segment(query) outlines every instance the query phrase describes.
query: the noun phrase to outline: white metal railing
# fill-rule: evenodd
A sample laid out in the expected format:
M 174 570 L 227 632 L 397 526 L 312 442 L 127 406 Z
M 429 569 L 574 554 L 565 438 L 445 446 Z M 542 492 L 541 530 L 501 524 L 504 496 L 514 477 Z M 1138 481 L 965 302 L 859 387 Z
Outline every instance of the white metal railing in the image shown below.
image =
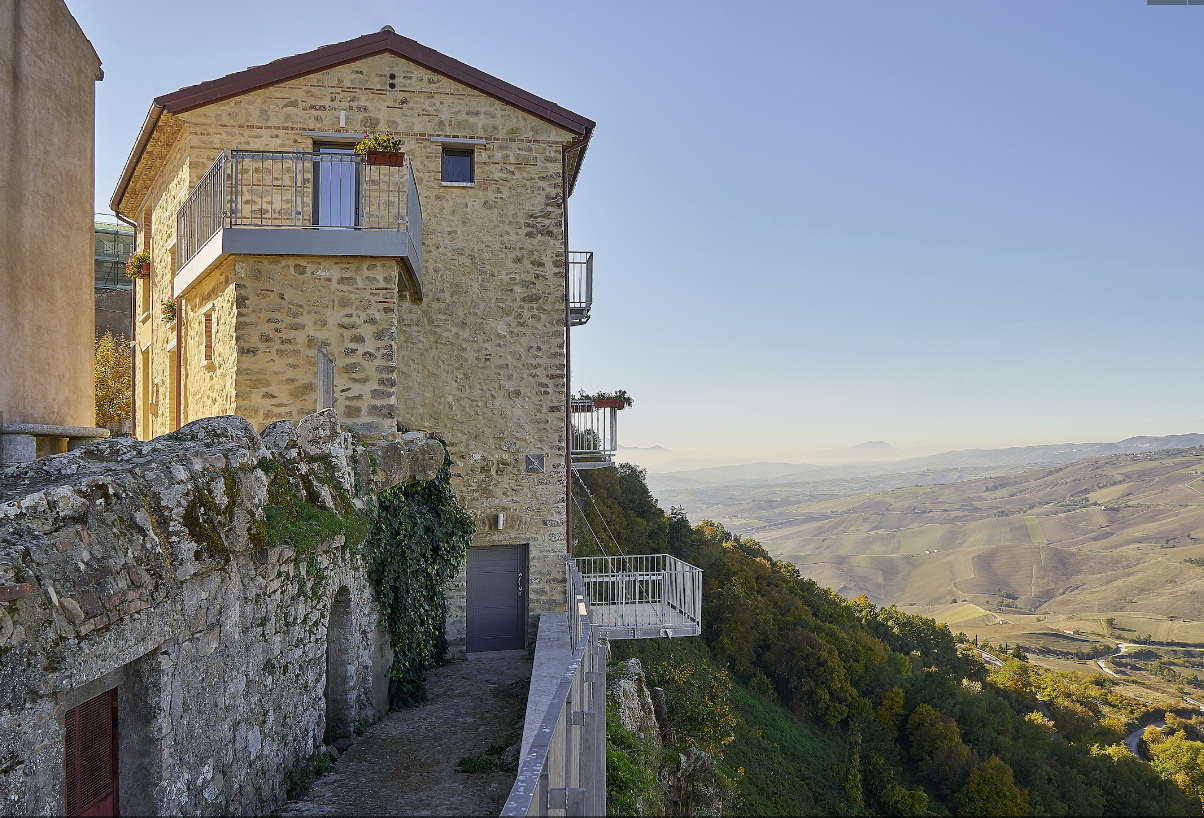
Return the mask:
M 222 152 L 193 188 L 177 212 L 177 270 L 183 267 L 221 227 L 274 227 L 409 231 L 416 268 L 420 276 L 422 224 L 421 205 L 409 159 L 398 155 L 401 165 L 369 163 L 363 155 L 335 153 L 231 150 Z
M 568 255 L 568 283 L 571 326 L 583 325 L 589 321 L 593 298 L 593 251 L 570 251 Z
M 612 465 L 614 455 L 617 450 L 617 413 L 623 405 L 622 400 L 610 400 L 572 399 L 570 404 L 571 442 L 572 466 L 577 469 L 597 468 Z
M 570 559 L 567 567 L 570 593 L 568 616 L 573 650 L 552 700 L 526 753 L 520 761 L 515 783 L 501 812 L 501 816 L 568 815 L 602 816 L 606 814 L 606 698 L 605 649 L 600 645 L 598 629 L 592 625 L 592 615 L 580 573 Z
M 667 554 L 614 557 L 585 557 L 572 560 L 580 573 L 594 623 L 604 637 L 611 639 L 649 638 L 668 636 L 692 636 L 701 634 L 702 570 Z

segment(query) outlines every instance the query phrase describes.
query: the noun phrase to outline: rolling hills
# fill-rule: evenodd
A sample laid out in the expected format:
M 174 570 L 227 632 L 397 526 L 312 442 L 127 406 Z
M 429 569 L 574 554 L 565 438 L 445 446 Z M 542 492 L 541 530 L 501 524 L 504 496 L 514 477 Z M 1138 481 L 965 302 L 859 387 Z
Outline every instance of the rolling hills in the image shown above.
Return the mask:
M 709 514 L 761 541 L 774 556 L 794 562 L 804 574 L 850 598 L 866 593 L 875 604 L 947 605 L 964 600 L 997 613 L 1092 613 L 1204 619 L 1204 569 L 1184 560 L 1204 557 L 1204 448 L 1110 455 L 1008 475 L 844 494 L 834 485 L 817 484 L 736 491 Z

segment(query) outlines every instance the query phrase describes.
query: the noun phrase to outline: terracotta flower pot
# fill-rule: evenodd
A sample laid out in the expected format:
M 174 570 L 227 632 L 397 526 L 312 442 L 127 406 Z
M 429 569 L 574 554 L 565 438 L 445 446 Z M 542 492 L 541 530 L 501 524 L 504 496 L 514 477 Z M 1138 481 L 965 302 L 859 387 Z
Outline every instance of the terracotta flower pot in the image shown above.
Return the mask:
M 618 399 L 595 399 L 593 402 L 595 408 L 606 408 L 621 409 L 625 408 L 625 401 Z
M 404 167 L 405 154 L 402 152 L 389 152 L 369 150 L 366 155 L 366 164 L 399 167 Z

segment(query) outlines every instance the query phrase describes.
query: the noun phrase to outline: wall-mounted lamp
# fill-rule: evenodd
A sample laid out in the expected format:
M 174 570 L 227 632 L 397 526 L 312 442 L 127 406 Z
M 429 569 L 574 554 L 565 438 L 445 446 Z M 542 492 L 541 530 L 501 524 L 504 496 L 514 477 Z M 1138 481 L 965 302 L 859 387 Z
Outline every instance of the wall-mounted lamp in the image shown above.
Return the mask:
M 496 530 L 502 530 L 504 527 L 504 513 L 497 513 L 494 520 Z

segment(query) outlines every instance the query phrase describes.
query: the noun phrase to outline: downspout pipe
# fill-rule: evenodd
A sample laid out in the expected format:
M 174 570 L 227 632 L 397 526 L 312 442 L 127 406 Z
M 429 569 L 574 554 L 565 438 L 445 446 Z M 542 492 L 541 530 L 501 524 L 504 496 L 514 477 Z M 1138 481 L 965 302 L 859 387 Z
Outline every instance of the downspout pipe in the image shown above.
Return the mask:
M 137 324 L 136 303 L 136 286 L 132 285 L 130 300 L 130 336 L 129 340 L 131 352 L 131 401 L 130 405 L 131 433 L 137 440 L 137 391 L 135 387 L 136 381 L 136 357 L 132 351 L 136 346 L 136 328 Z M 126 218 L 114 208 L 114 215 L 121 222 L 131 227 L 133 236 L 132 247 L 132 252 L 137 253 L 137 225 L 131 220 Z
M 565 433 L 566 437 L 565 462 L 566 466 L 566 552 L 571 555 L 573 539 L 572 522 L 572 418 L 571 403 L 572 399 L 571 376 L 571 319 L 570 296 L 569 233 L 569 214 L 568 201 L 570 195 L 568 169 L 569 154 L 585 147 L 589 140 L 588 135 L 585 139 L 562 149 L 562 230 L 565 292 L 564 314 L 566 369 L 565 403 L 566 419 Z
M 174 393 L 175 401 L 174 413 L 175 417 L 175 430 L 182 427 L 182 405 L 183 401 L 182 386 L 182 365 L 183 361 L 182 350 L 182 332 L 184 299 L 178 296 L 175 300 L 176 306 L 176 314 L 175 327 L 176 333 L 175 360 L 175 389 Z M 175 270 L 172 274 L 174 280 Z

